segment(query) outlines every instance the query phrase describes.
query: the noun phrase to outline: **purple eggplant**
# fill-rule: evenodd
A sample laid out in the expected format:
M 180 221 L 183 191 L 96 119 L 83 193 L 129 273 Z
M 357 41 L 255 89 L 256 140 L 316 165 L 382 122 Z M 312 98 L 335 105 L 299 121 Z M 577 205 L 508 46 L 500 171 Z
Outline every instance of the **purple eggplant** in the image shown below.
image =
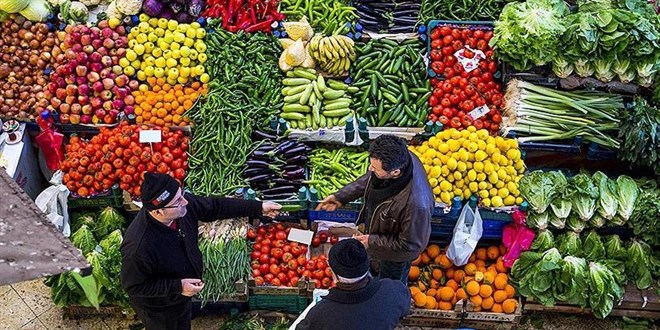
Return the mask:
M 251 136 L 253 140 L 257 141 L 258 140 L 267 140 L 274 141 L 278 138 L 274 135 L 270 134 L 263 131 L 258 130 L 254 130 Z
M 299 155 L 305 154 L 307 153 L 307 149 L 305 145 L 300 145 L 296 147 L 288 150 L 283 153 L 283 156 L 288 159 L 291 158 L 295 157 Z
M 269 189 L 263 190 L 261 192 L 266 195 L 281 194 L 289 193 L 290 194 L 295 192 L 300 188 L 293 186 L 280 186 Z
M 276 147 L 273 151 L 273 154 L 280 154 L 285 152 L 288 150 L 297 146 L 298 142 L 297 142 L 293 140 L 288 140 L 284 142 L 283 142 Z
M 251 159 L 246 162 L 247 167 L 250 168 L 256 167 L 265 168 L 271 168 L 271 164 L 269 162 L 261 160 L 253 160 Z
M 286 162 L 288 165 L 295 164 L 302 164 L 308 161 L 310 159 L 305 155 L 299 155 L 292 158 L 287 159 Z
M 259 175 L 246 179 L 247 182 L 251 185 L 258 182 L 265 182 L 274 177 L 273 176 L 272 174 L 261 174 L 263 175 Z
M 304 177 L 305 171 L 303 168 L 301 168 L 295 171 L 284 172 L 283 177 L 283 178 L 290 179 L 299 179 Z
M 303 169 L 302 165 L 294 164 L 292 165 L 286 165 L 281 167 L 280 169 L 284 172 L 297 171 L 295 170 Z
M 249 178 L 260 175 L 273 173 L 272 172 L 271 168 L 255 167 L 254 168 L 250 168 L 246 169 L 243 173 L 243 177 L 248 178 Z

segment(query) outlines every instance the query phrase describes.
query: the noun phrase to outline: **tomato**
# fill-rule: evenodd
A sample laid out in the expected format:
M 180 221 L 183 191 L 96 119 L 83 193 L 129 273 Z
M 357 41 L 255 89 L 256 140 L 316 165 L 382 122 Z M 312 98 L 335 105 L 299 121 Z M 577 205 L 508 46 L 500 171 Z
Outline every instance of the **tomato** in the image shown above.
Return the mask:
M 302 248 L 299 246 L 292 246 L 291 251 L 292 254 L 296 257 L 300 256 L 302 252 Z
M 443 47 L 444 44 L 442 39 L 435 39 L 437 40 L 432 40 L 431 44 L 431 48 L 433 49 L 437 49 Z
M 314 284 L 315 284 L 315 288 L 317 289 L 321 289 L 322 287 L 321 281 L 315 281 Z
M 444 109 L 443 109 L 441 117 L 447 117 L 445 118 L 453 117 L 454 113 L 454 111 L 450 108 L 446 108 Z M 444 126 L 444 123 L 443 124 Z
M 464 44 L 460 41 L 457 40 L 452 43 L 452 48 L 454 51 L 458 51 L 463 48 Z
M 272 231 L 268 231 L 270 232 L 266 233 L 265 237 L 269 240 L 274 240 L 274 233 Z
M 437 74 L 441 74 L 445 68 L 445 66 L 443 62 L 437 61 L 435 61 L 431 63 L 431 70 L 432 70 Z
M 457 117 L 453 117 L 450 122 L 451 127 L 453 128 L 457 128 L 461 127 L 461 122 L 459 118 Z
M 330 267 L 326 268 L 324 271 L 325 275 L 329 278 L 332 278 L 332 271 Z
M 162 157 L 160 152 L 155 152 L 152 154 L 151 161 L 155 164 L 160 164 L 162 161 Z
M 306 269 L 303 273 L 303 275 L 302 273 L 303 278 L 311 279 L 312 277 L 312 273 L 311 271 Z
M 495 74 L 498 70 L 498 68 L 497 63 L 496 63 L 493 61 L 489 61 L 488 63 L 488 67 L 487 69 L 489 73 Z
M 273 286 L 281 286 L 281 282 L 279 278 L 274 277 L 270 282 Z
M 483 127 L 483 121 L 481 119 L 478 119 L 474 120 L 472 124 L 473 124 L 474 127 L 478 129 L 482 129 Z
M 289 285 L 293 287 L 297 286 L 300 280 L 301 279 L 297 276 L 293 276 L 289 278 L 291 279 L 290 280 Z
M 451 46 L 446 46 L 441 49 L 441 52 L 443 56 L 449 56 L 455 52 Z
M 451 32 L 451 35 L 453 38 L 454 39 L 460 40 L 461 38 L 461 30 L 459 29 L 454 28 Z
M 477 44 L 477 40 L 473 38 L 468 38 L 465 43 L 469 48 L 474 49 L 476 48 Z
M 77 194 L 82 197 L 86 197 L 89 196 L 89 189 L 85 187 L 81 187 L 77 190 Z
M 259 269 L 253 269 L 252 271 L 252 275 L 253 277 L 257 277 L 262 275 Z
M 269 269 L 270 273 L 274 274 L 274 275 L 279 273 L 280 271 L 280 267 L 276 264 L 271 264 L 269 267 Z
M 312 244 L 310 244 L 314 247 L 318 247 L 321 243 L 320 238 L 316 236 L 315 236 L 312 241 Z
M 471 33 L 472 34 L 470 29 L 464 29 L 462 30 L 461 31 L 461 39 L 464 40 L 465 40 L 471 37 Z
M 502 119 L 501 115 L 499 114 L 494 114 L 491 118 L 492 122 L 496 124 L 497 124 L 501 123 Z
M 442 59 L 443 55 L 441 50 L 439 49 L 432 49 L 430 53 L 430 57 L 432 61 L 439 61 Z
M 277 278 L 279 279 L 281 283 L 288 283 L 289 281 L 287 274 L 281 272 L 277 274 Z
M 317 259 L 316 262 L 316 269 L 320 269 L 323 270 L 328 267 L 328 265 L 326 261 L 321 259 Z
M 298 268 L 298 264 L 297 259 L 291 259 L 289 260 L 288 260 L 287 264 L 290 270 L 291 269 L 296 269 Z
M 263 253 L 261 254 L 267 254 L 271 252 L 271 249 L 269 245 L 262 245 L 261 249 L 259 250 Z
M 318 269 L 313 272 L 313 278 L 317 280 L 322 280 L 325 276 L 324 270 L 323 270 Z
M 262 263 L 259 265 L 259 269 L 262 274 L 268 274 L 270 270 L 270 265 L 267 263 Z
M 493 36 L 493 32 L 492 31 L 488 31 L 484 33 L 484 40 L 488 41 L 487 42 L 491 40 Z
M 332 283 L 332 280 L 330 278 L 326 277 L 324 277 L 321 283 L 322 287 L 327 288 L 329 288 Z
M 494 94 L 491 99 L 492 104 L 498 106 L 502 104 L 502 96 L 498 93 L 499 94 Z
M 333 245 L 337 243 L 338 241 L 339 240 L 337 235 L 332 235 L 330 239 L 330 243 Z
M 493 80 L 493 74 L 489 72 L 486 72 L 482 74 L 481 77 L 482 80 L 487 83 L 488 82 L 492 82 Z
M 450 35 L 443 37 L 442 42 L 443 45 L 445 46 L 449 46 L 453 44 L 454 39 L 453 35 L 453 31 L 452 30 L 452 35 Z
M 477 107 L 485 105 L 486 103 L 485 99 L 479 96 L 478 96 L 475 101 L 475 104 Z
M 273 258 L 277 259 L 278 260 L 282 260 L 283 256 L 283 251 L 281 248 L 277 247 L 274 247 L 270 252 Z
M 453 94 L 449 97 L 450 102 L 452 105 L 456 105 L 460 102 L 460 98 L 459 95 Z
M 295 260 L 294 255 L 289 252 L 285 252 L 282 256 L 282 258 L 281 258 L 283 262 L 287 262 L 287 263 L 291 260 Z M 292 267 L 290 268 L 294 268 L 296 267 Z
M 314 261 L 310 260 L 308 260 L 305 265 L 305 269 L 311 271 L 315 270 L 316 264 Z
M 473 36 L 474 38 L 479 39 L 483 39 L 484 35 L 484 31 L 482 30 L 476 30 L 475 32 L 474 30 Z
M 490 128 L 491 131 L 495 132 L 499 131 L 499 129 L 500 125 L 496 123 L 493 123 Z
M 280 230 L 275 233 L 275 238 L 278 240 L 285 240 L 287 239 L 287 235 L 285 231 Z
M 264 278 L 260 276 L 254 278 L 254 281 L 256 285 L 260 286 L 264 284 Z
M 173 155 L 171 153 L 167 152 L 162 154 L 162 159 L 165 164 L 171 164 L 174 159 Z
M 443 83 L 441 88 L 442 88 L 443 91 L 448 93 L 452 91 L 453 90 L 453 86 L 448 82 L 444 82 L 446 83 Z
M 445 36 L 450 34 L 452 33 L 452 29 L 450 27 L 446 26 L 442 26 L 439 31 L 440 31 L 441 36 Z
M 488 42 L 484 40 L 478 40 L 476 46 L 476 48 L 482 51 L 486 51 L 488 48 Z
M 256 250 L 251 252 L 251 259 L 254 260 L 258 260 L 262 253 L 260 252 L 262 251 L 258 251 Z
M 328 235 L 327 232 L 321 232 L 319 235 L 320 240 L 322 243 L 326 243 L 328 239 Z
M 302 266 L 306 265 L 307 261 L 306 257 L 303 255 L 301 255 L 297 257 L 297 261 L 300 266 Z
M 452 68 L 448 67 L 447 66 L 443 72 L 443 76 L 444 74 L 445 78 L 451 78 L 455 76 L 456 76 L 456 70 Z M 447 91 L 444 88 L 443 86 L 443 91 Z M 445 86 L 443 85 L 448 84 L 446 83 L 442 85 Z

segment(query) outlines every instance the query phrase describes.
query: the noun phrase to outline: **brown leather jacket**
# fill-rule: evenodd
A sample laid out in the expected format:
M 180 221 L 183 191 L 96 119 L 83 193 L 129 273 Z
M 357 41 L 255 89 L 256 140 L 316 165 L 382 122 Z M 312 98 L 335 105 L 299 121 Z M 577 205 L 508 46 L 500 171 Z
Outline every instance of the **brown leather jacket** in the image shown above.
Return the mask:
M 431 220 L 434 203 L 434 197 L 423 166 L 418 157 L 411 153 L 413 168 L 413 175 L 409 184 L 396 195 L 377 206 L 374 213 L 371 217 L 366 233 L 370 235 L 368 252 L 372 258 L 383 261 L 400 262 L 414 260 L 427 246 L 431 231 Z M 347 185 L 335 193 L 335 197 L 343 203 L 350 202 L 362 196 L 364 201 L 370 192 L 370 183 L 371 171 Z M 357 223 L 364 223 L 366 215 L 363 207 L 358 217 Z

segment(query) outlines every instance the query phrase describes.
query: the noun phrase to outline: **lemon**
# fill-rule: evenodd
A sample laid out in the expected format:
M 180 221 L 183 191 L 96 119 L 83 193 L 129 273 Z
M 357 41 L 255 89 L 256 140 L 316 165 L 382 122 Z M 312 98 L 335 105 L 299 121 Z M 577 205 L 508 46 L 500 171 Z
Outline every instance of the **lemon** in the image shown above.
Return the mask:
M 446 154 L 448 151 L 449 153 L 449 148 L 448 144 L 444 143 L 442 143 L 438 146 L 437 150 L 441 153 Z
M 134 75 L 135 73 L 135 68 L 131 66 L 126 66 L 128 67 L 123 68 L 123 73 L 129 77 Z
M 441 167 L 439 166 L 433 166 L 430 171 L 428 176 L 430 177 L 428 178 L 436 178 L 440 177 L 441 173 Z
M 446 204 L 450 204 L 451 202 L 451 198 L 449 193 L 447 192 L 442 192 L 440 195 L 440 199 Z
M 506 186 L 509 191 L 512 192 L 518 189 L 517 188 L 517 187 L 515 183 L 513 182 L 507 182 L 507 185 Z
M 452 130 L 446 130 L 441 133 L 437 133 L 439 134 L 437 136 L 441 137 L 443 141 L 446 141 L 450 139 L 452 134 Z
M 442 164 L 446 164 L 448 161 L 450 157 L 446 155 L 441 154 L 438 158 L 439 158 Z
M 204 53 L 205 52 L 207 47 L 206 46 L 204 42 L 200 41 L 198 41 L 194 46 L 196 50 L 200 53 Z
M 450 138 L 453 140 L 457 140 L 461 138 L 461 132 L 455 129 L 451 129 Z
M 469 188 L 465 188 L 463 191 L 463 195 L 465 199 L 469 199 L 472 195 L 472 190 L 471 192 Z
M 467 166 L 465 162 L 461 161 L 460 160 L 457 164 L 457 170 L 460 172 L 465 172 L 467 170 Z
M 491 200 L 488 198 L 483 198 L 481 201 L 482 205 L 486 207 L 491 207 Z
M 497 208 L 498 207 L 502 207 L 504 205 L 503 202 L 502 198 L 498 196 L 495 196 L 491 198 L 492 206 Z
M 510 195 L 509 190 L 506 188 L 500 188 L 498 191 L 498 196 L 502 197 L 500 198 L 505 198 Z
M 465 185 L 464 181 L 462 180 L 458 181 L 457 180 L 454 184 L 454 185 L 456 188 L 460 188 L 462 189 Z
M 482 172 L 477 174 L 477 181 L 480 181 L 485 182 L 487 177 L 488 176 L 484 173 Z
M 167 28 L 168 30 L 175 31 L 177 28 L 179 24 L 178 23 L 176 20 L 171 19 L 168 21 Z
M 461 135 L 461 137 L 465 139 L 469 137 L 470 133 L 468 130 L 462 130 L 464 131 L 460 131 Z
M 453 194 L 456 196 L 462 197 L 462 193 L 464 191 L 461 189 L 454 189 Z
M 497 171 L 498 177 L 503 178 L 507 176 L 507 174 L 505 170 L 501 168 Z
M 111 29 L 113 29 L 120 25 L 121 23 L 121 21 L 117 18 L 113 17 L 108 20 L 108 24 Z
M 469 140 L 476 143 L 477 140 L 479 139 L 477 134 L 471 131 L 471 130 L 467 130 L 471 132 L 468 137 Z M 470 127 L 472 127 L 471 125 Z
M 441 168 L 441 174 L 443 177 L 447 177 L 448 176 L 450 172 L 449 168 L 445 165 L 444 164 Z
M 200 64 L 202 64 L 206 62 L 207 60 L 207 55 L 203 53 L 204 54 L 199 54 L 198 56 L 198 60 Z
M 458 163 L 454 158 L 450 158 L 447 163 L 447 168 L 448 166 L 449 170 L 455 170 L 457 167 Z
M 432 159 L 426 158 L 422 158 L 421 160 L 424 165 L 433 165 Z
M 512 190 L 511 192 L 513 196 L 518 197 L 520 196 L 520 192 L 519 189 L 514 189 L 516 190 Z
M 521 197 L 516 197 L 515 199 L 515 203 L 518 205 L 522 204 L 523 202 L 523 198 Z
M 432 161 L 432 165 L 442 165 L 443 163 L 441 159 L 436 157 Z
M 495 183 L 495 187 L 499 189 L 504 188 L 505 186 L 505 185 L 504 181 L 500 180 L 499 181 Z
M 487 154 L 490 155 L 491 155 L 495 152 L 496 148 L 496 146 L 492 144 L 487 144 L 486 149 L 485 149 Z
M 448 191 L 452 189 L 452 185 L 448 181 L 444 180 L 442 181 L 441 181 L 439 186 L 442 191 Z
M 481 129 L 476 132 L 480 140 L 484 140 L 488 138 L 489 134 L 489 132 L 485 129 Z
M 474 156 L 476 161 L 480 162 L 484 160 L 488 157 L 488 154 L 485 152 L 481 150 L 477 150 Z
M 423 153 L 423 157 L 432 159 L 436 157 L 436 150 L 431 148 L 430 148 L 425 152 Z
M 477 131 L 476 127 L 473 126 L 469 126 L 467 129 L 468 132 L 473 133 Z
M 124 68 L 130 65 L 130 62 L 128 58 L 126 57 L 122 58 L 121 58 L 118 63 L 122 68 Z
M 438 180 L 435 178 L 430 178 L 429 181 L 430 186 L 433 188 L 437 186 L 438 184 Z
M 469 160 L 470 157 L 468 156 L 470 155 L 469 152 L 464 149 L 460 149 L 462 150 L 459 150 L 459 156 L 460 160 L 465 162 Z
M 498 174 L 495 172 L 491 172 L 488 177 L 488 181 L 493 184 L 494 184 L 499 181 Z
M 417 148 L 417 151 L 422 154 L 424 154 L 429 148 L 428 144 L 425 141 L 422 145 Z
M 519 150 L 515 149 L 509 149 L 506 153 L 507 158 L 513 160 L 519 160 L 521 155 Z
M 510 196 L 505 197 L 503 201 L 504 205 L 507 206 L 513 206 L 516 202 L 516 198 L 514 196 Z
M 459 159 L 460 161 L 460 153 L 456 152 L 457 153 L 452 153 L 450 157 L 451 158 L 452 158 L 458 161 Z
M 432 189 L 433 194 L 436 195 L 440 195 L 441 193 L 440 187 L 438 186 L 436 186 L 436 187 Z
M 486 190 L 479 190 L 478 195 L 479 197 L 483 199 L 484 198 L 488 198 L 489 196 L 489 192 Z
M 480 190 L 484 190 L 487 189 L 488 186 L 486 182 L 482 181 L 478 183 L 478 186 Z
M 157 78 L 162 78 L 165 74 L 165 72 L 163 68 L 159 67 L 154 69 L 154 76 Z
M 483 172 L 484 168 L 484 164 L 480 161 L 476 161 L 478 162 L 474 162 L 473 165 L 474 170 L 479 173 Z
M 494 171 L 494 167 L 492 163 L 488 161 L 487 161 L 485 162 L 484 163 L 484 171 L 486 174 L 490 174 Z
M 469 187 L 470 191 L 475 193 L 479 190 L 478 188 L 478 184 L 475 182 L 471 182 L 468 185 L 468 189 Z
M 477 177 L 477 172 L 474 170 L 470 170 L 467 174 L 467 176 L 468 180 L 473 181 L 475 181 Z
M 453 177 L 454 175 L 455 180 L 462 180 L 462 176 L 461 172 L 457 172 L 459 171 L 455 172 L 454 171 Z

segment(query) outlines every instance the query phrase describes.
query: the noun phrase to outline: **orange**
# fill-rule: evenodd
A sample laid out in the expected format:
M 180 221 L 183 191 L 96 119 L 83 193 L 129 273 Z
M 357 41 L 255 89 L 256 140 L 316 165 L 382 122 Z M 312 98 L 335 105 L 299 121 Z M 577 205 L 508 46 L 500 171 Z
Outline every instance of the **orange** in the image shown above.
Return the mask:
M 454 278 L 455 274 L 457 270 L 456 270 L 452 267 L 453 268 L 446 269 L 445 272 L 445 276 L 447 279 Z
M 487 267 L 487 271 L 496 274 L 498 273 L 497 269 L 495 264 L 494 263 L 492 264 Z
M 425 293 L 429 296 L 433 296 L 435 297 L 438 291 L 435 289 L 430 289 Z
M 155 124 L 159 126 L 163 126 L 165 125 L 165 121 L 164 120 L 159 118 L 159 120 L 158 118 L 155 122 Z
M 453 279 L 458 283 L 462 283 L 460 282 L 462 281 L 464 276 L 465 276 L 465 272 L 464 271 L 459 269 L 460 270 L 456 270 L 453 275 Z
M 420 272 L 420 271 L 419 267 L 415 266 L 411 266 L 409 273 L 408 278 L 410 281 L 415 281 L 419 278 Z
M 443 274 L 442 270 L 438 268 L 434 268 L 432 272 L 432 275 L 433 279 L 440 281 L 443 276 Z
M 508 298 L 513 298 L 515 294 L 516 291 L 515 291 L 514 287 L 508 284 L 507 284 L 505 289 Z
M 476 260 L 474 263 L 478 269 L 480 268 L 484 268 L 485 270 L 485 261 L 481 260 Z
M 498 313 L 502 313 L 503 311 L 502 304 L 496 303 L 492 305 L 491 312 Z
M 451 279 L 445 283 L 445 286 L 450 287 L 455 291 L 458 290 L 459 286 L 457 282 L 455 280 Z
M 408 289 L 410 289 L 411 295 L 413 297 L 418 293 L 420 293 L 421 292 L 418 287 L 412 286 Z
M 482 297 L 477 295 L 478 296 L 474 296 L 470 297 L 470 302 L 476 306 L 481 306 L 483 299 Z
M 450 287 L 444 286 L 446 287 L 442 287 L 439 292 L 441 300 L 446 301 L 451 301 L 454 297 L 455 293 L 453 289 Z
M 494 300 L 493 297 L 486 297 L 488 298 L 484 298 L 482 301 L 481 307 L 485 310 L 487 310 L 491 309 L 494 304 Z
M 487 256 L 488 260 L 495 260 L 499 257 L 500 253 L 499 248 L 495 246 L 490 246 L 487 250 Z
M 490 270 L 488 270 L 488 271 L 484 273 L 483 283 L 488 284 L 493 284 L 495 280 L 496 276 L 496 273 Z
M 462 288 L 460 288 L 456 291 L 455 296 L 456 298 L 460 300 L 461 299 L 466 299 L 467 297 L 467 295 L 464 289 Z
M 485 248 L 478 248 L 475 253 L 478 260 L 480 260 L 485 261 L 487 258 L 487 249 Z
M 502 258 L 503 257 L 499 257 L 497 260 L 496 264 L 496 268 L 499 273 L 507 273 L 507 269 L 504 265 Z
M 445 269 L 449 268 L 453 266 L 453 264 L 445 254 L 443 254 L 439 257 L 441 258 L 439 263 L 442 268 Z
M 413 299 L 416 307 L 424 307 L 424 306 L 426 303 L 426 295 L 420 291 L 413 296 Z
M 478 295 L 480 291 L 480 284 L 475 281 L 471 281 L 466 284 L 465 289 L 467 293 L 468 294 L 472 296 L 477 295 Z
M 500 244 L 499 247 L 499 251 L 502 256 L 506 255 L 507 251 L 507 248 L 502 244 Z
M 431 296 L 426 296 L 426 304 L 423 306 L 427 309 L 435 309 L 437 305 L 437 301 L 436 301 L 435 297 Z
M 456 297 L 456 296 L 455 294 L 453 299 L 452 297 L 452 300 L 449 302 L 453 305 L 452 306 L 456 304 L 458 300 Z
M 468 261 L 469 262 L 474 263 L 474 262 L 476 259 L 476 254 L 473 253 L 473 255 L 472 253 Z
M 491 296 L 493 292 L 493 288 L 489 285 L 483 284 L 480 287 L 479 294 L 484 298 L 486 298 Z
M 426 252 L 422 252 L 421 257 L 421 263 L 422 265 L 426 265 L 429 264 L 430 260 L 430 258 Z
M 502 304 L 502 308 L 504 312 L 505 313 L 509 314 L 514 313 L 517 307 L 517 301 L 514 299 L 506 299 Z
M 427 249 L 427 253 L 430 259 L 435 259 L 440 253 L 440 248 L 438 245 L 432 244 L 433 245 L 429 245 Z
M 425 292 L 427 289 L 426 285 L 422 282 L 420 282 L 422 281 L 418 282 L 418 286 L 420 291 L 423 292 Z
M 438 309 L 442 310 L 446 310 L 447 311 L 452 310 L 453 306 L 451 302 L 441 301 L 438 304 Z
M 484 272 L 483 272 L 480 270 L 475 272 L 474 277 L 475 281 L 479 282 L 480 284 L 483 281 L 484 277 Z
M 501 303 L 507 299 L 508 298 L 507 294 L 505 290 L 496 290 L 493 294 L 494 301 L 497 303 Z
M 477 269 L 477 266 L 473 263 L 469 263 L 465 265 L 463 269 L 464 269 L 465 274 L 472 276 L 474 275 Z
M 499 290 L 503 290 L 506 288 L 507 284 L 507 279 L 504 277 L 500 276 L 496 276 L 494 283 L 495 288 Z
M 421 255 L 419 256 L 412 262 L 412 266 L 418 266 L 421 262 Z
M 429 286 L 430 288 L 434 289 L 438 289 L 441 285 L 442 284 L 438 281 L 434 279 L 431 279 Z
M 481 306 L 474 306 L 472 309 L 473 312 L 478 312 L 482 311 L 482 310 Z

